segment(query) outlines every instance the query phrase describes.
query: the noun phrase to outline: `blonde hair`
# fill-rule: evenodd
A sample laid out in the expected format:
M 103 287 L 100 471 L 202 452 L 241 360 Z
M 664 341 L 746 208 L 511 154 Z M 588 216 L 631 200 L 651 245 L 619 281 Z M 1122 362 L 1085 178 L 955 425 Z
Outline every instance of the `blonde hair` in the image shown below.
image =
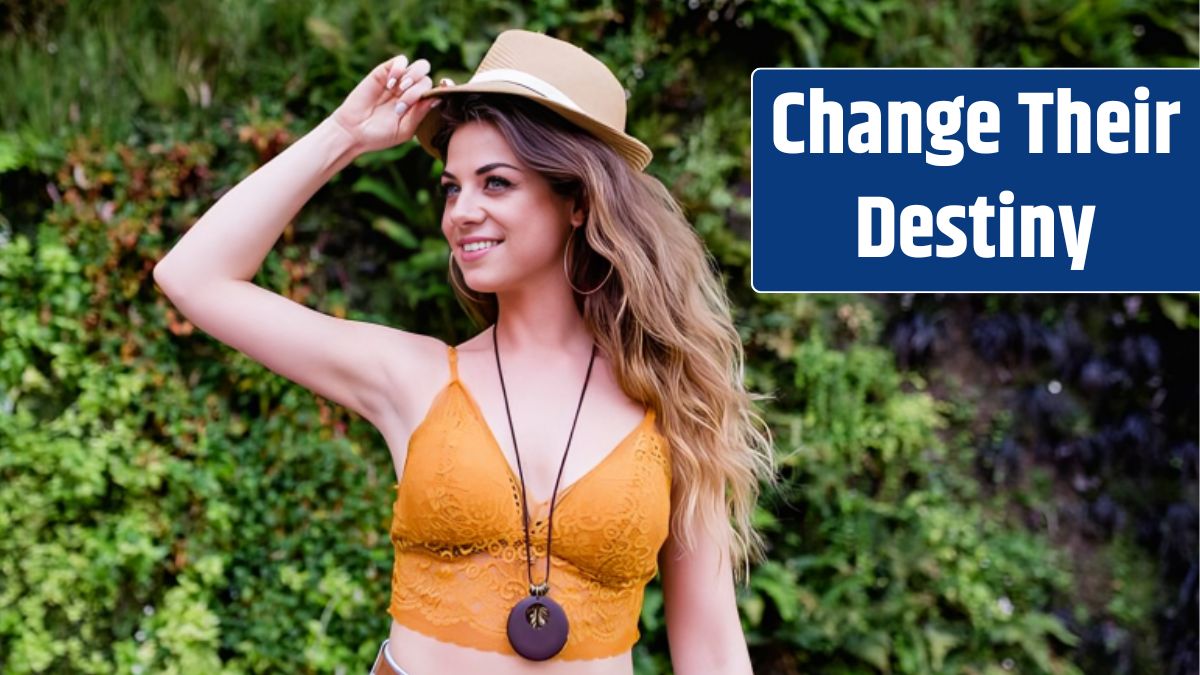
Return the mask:
M 458 126 L 471 121 L 489 122 L 499 130 L 520 160 L 546 178 L 556 193 L 581 200 L 587 214 L 582 237 L 571 237 L 572 285 L 591 294 L 574 293 L 576 303 L 600 350 L 612 361 L 617 381 L 628 396 L 655 409 L 672 457 L 671 530 L 686 550 L 694 550 L 701 529 L 718 542 L 729 558 L 736 578 L 748 582 L 750 562 L 762 560 L 766 544 L 751 522 L 762 481 L 776 482 L 770 429 L 752 403 L 771 397 L 746 391 L 744 384 L 744 352 L 716 264 L 674 198 L 659 180 L 633 169 L 606 144 L 542 106 L 521 97 L 496 94 L 452 94 L 439 109 L 444 124 L 431 140 L 445 158 L 450 137 Z M 491 326 L 498 316 L 496 295 L 467 290 L 460 271 L 452 263 L 449 279 L 460 302 L 479 327 Z

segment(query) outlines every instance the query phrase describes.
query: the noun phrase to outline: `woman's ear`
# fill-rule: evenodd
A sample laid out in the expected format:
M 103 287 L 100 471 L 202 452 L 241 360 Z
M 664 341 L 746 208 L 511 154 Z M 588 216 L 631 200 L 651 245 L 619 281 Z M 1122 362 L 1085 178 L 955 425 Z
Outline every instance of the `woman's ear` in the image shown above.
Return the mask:
M 590 208 L 587 186 L 579 185 L 574 197 L 571 202 L 571 225 L 580 226 L 587 225 Z
M 587 205 L 583 203 L 582 199 L 572 199 L 571 204 L 571 227 L 579 227 L 585 225 L 588 221 L 588 214 Z

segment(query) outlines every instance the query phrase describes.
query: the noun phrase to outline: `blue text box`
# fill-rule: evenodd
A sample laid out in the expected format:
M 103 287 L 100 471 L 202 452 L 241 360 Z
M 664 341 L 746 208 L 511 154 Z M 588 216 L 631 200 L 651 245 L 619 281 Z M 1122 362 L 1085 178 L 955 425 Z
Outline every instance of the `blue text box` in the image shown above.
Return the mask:
M 1200 248 L 1200 218 L 1194 205 L 1198 187 L 1200 69 L 774 69 L 760 68 L 752 76 L 752 286 L 758 292 L 963 291 L 1194 291 L 1200 288 L 1195 258 Z

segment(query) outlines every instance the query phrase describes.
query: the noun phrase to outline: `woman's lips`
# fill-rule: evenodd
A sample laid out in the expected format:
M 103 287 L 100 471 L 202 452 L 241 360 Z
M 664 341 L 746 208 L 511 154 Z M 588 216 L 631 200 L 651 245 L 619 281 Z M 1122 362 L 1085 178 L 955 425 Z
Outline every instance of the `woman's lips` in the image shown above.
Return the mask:
M 502 242 L 497 242 L 491 246 L 480 250 L 472 251 L 466 251 L 465 249 L 461 251 L 461 262 L 471 262 L 479 259 L 502 244 Z

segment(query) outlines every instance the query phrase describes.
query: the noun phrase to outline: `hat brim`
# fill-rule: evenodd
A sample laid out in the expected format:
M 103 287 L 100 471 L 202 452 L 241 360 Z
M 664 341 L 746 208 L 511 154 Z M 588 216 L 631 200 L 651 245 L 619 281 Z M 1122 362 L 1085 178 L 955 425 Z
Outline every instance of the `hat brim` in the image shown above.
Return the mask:
M 498 81 L 438 86 L 423 93 L 420 99 L 464 93 L 488 93 L 511 94 L 532 100 L 548 108 L 607 143 L 622 156 L 635 171 L 643 171 L 654 155 L 645 144 L 633 137 L 598 121 L 570 107 L 546 98 L 517 83 Z M 443 125 L 442 117 L 433 110 L 424 117 L 415 134 L 423 149 L 437 159 L 445 160 L 430 141 Z

